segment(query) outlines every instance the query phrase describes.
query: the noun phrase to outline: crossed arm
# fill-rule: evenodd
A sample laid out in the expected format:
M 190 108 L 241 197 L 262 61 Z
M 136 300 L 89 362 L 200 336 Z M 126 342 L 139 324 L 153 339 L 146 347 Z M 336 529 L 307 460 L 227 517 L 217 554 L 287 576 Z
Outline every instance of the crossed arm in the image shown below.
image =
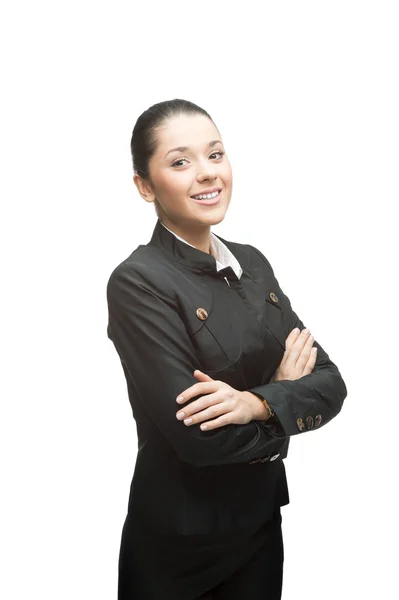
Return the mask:
M 113 271 L 107 285 L 107 297 L 109 317 L 108 334 L 129 374 L 136 394 L 137 401 L 141 403 L 152 420 L 156 424 L 182 461 L 198 466 L 205 466 L 249 462 L 253 459 L 279 450 L 281 439 L 299 432 L 296 423 L 296 414 L 322 413 L 324 418 L 323 425 L 339 412 L 346 393 L 345 385 L 336 367 L 318 344 L 318 359 L 314 372 L 298 381 L 279 381 L 252 388 L 247 393 L 265 397 L 275 412 L 281 425 L 274 431 L 259 420 L 252 420 L 245 424 L 232 424 L 209 431 L 203 431 L 198 427 L 184 427 L 176 418 L 177 406 L 176 397 L 195 383 L 194 370 L 200 368 L 192 343 L 184 324 L 179 315 L 177 300 L 169 282 L 157 272 L 151 278 L 148 266 L 135 263 Z M 292 322 L 297 326 L 304 326 L 293 312 Z M 264 419 L 263 404 L 257 399 L 262 411 L 258 416 Z

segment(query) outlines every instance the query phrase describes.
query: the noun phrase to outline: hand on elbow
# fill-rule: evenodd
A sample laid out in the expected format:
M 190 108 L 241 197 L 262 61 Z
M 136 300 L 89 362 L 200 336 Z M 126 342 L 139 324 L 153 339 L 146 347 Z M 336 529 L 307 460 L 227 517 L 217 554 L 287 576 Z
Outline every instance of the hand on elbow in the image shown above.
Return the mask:
M 316 362 L 317 356 L 317 348 L 312 348 L 314 338 L 308 329 L 304 329 L 301 333 L 297 327 L 291 331 L 286 340 L 285 347 L 285 352 L 282 360 L 270 382 L 276 382 L 282 380 L 296 380 L 312 372 Z
M 201 371 L 197 370 L 193 374 L 200 381 L 184 391 L 179 395 L 184 399 L 178 403 L 182 405 L 193 397 L 201 395 L 201 397 L 183 408 L 176 413 L 176 418 L 183 421 L 184 425 L 190 426 L 202 423 L 201 429 L 206 430 L 210 430 L 230 424 L 247 424 L 254 418 L 253 413 L 254 403 L 250 393 L 237 390 L 226 383 L 218 380 L 214 380 L 210 377 Z

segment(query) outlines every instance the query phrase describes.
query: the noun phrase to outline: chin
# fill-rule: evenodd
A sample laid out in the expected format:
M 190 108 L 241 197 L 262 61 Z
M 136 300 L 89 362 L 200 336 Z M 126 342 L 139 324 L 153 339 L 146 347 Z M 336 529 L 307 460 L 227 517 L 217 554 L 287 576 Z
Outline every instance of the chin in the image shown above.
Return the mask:
M 221 211 L 220 215 L 216 215 L 211 219 L 211 223 L 212 225 L 216 225 L 224 220 L 226 213 L 226 211 L 222 212 Z

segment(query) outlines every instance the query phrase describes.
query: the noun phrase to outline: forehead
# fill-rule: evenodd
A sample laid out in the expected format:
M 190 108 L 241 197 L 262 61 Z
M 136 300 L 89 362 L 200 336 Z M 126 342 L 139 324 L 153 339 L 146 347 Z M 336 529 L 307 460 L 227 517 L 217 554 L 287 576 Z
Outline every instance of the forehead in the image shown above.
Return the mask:
M 220 135 L 215 125 L 206 115 L 195 114 L 193 115 L 181 115 L 167 119 L 162 125 L 157 133 L 158 143 L 157 151 L 164 154 L 171 148 L 177 146 L 202 147 L 214 139 L 221 139 Z

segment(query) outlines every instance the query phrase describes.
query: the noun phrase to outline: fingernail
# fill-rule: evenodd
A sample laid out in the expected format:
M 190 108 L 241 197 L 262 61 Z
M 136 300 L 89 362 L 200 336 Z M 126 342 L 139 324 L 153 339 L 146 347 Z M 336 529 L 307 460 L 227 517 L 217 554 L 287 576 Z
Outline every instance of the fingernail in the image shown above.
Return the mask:
M 184 412 L 180 412 L 176 415 L 179 420 L 183 419 L 185 415 L 185 413 Z
M 297 328 L 295 328 L 294 331 L 295 334 L 299 333 L 299 329 Z
M 184 420 L 184 422 L 187 426 L 188 425 L 192 423 L 192 418 L 188 418 Z
M 207 430 L 208 426 L 205 424 L 203 424 L 200 426 L 201 430 Z
M 314 347 L 313 349 L 312 347 L 312 352 L 316 353 L 318 349 L 316 348 L 318 347 Z
M 177 402 L 182 402 L 184 399 L 184 397 L 182 396 L 178 396 L 176 399 Z

